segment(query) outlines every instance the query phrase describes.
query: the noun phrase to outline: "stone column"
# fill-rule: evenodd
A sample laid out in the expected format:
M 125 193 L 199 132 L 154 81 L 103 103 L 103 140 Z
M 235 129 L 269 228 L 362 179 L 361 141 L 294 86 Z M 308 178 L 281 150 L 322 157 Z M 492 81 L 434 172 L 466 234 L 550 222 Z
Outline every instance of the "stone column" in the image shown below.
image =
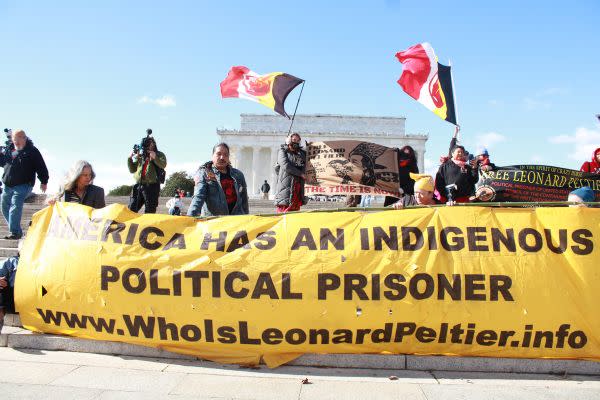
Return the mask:
M 247 171 L 245 170 L 247 166 L 247 159 L 244 151 L 245 147 L 241 146 L 237 146 L 236 162 L 236 166 L 235 168 L 239 169 L 246 177 Z
M 275 146 L 271 146 L 270 149 L 270 163 L 271 161 L 270 170 L 270 182 L 271 189 L 270 194 L 271 198 L 274 198 L 275 193 L 277 184 L 277 176 L 275 172 L 275 166 L 277 163 L 277 158 L 278 150 Z
M 424 156 L 425 152 L 425 148 L 424 147 L 422 148 L 418 147 L 420 148 L 416 149 L 417 155 L 417 160 L 420 173 L 425 173 L 425 165 L 424 161 L 425 157 Z
M 230 145 L 230 162 L 234 168 L 239 169 L 238 154 L 238 146 L 236 146 Z

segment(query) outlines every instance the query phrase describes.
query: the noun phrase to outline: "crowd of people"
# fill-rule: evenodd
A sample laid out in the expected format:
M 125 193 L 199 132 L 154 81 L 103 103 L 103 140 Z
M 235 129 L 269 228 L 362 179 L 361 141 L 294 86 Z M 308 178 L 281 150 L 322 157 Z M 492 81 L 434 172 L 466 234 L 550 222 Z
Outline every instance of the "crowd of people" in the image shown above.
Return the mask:
M 411 205 L 434 204 L 446 204 L 450 205 L 476 200 L 475 188 L 480 172 L 495 169 L 486 148 L 481 148 L 471 155 L 458 141 L 459 126 L 451 139 L 448 155 L 440 156 L 440 166 L 435 176 L 420 174 L 414 149 L 410 145 L 396 149 L 398 156 L 398 181 L 400 198 L 387 196 L 384 201 L 385 207 L 402 208 Z M 211 160 L 201 165 L 194 177 L 195 186 L 191 204 L 187 211 L 188 216 L 215 216 L 248 214 L 248 188 L 242 171 L 233 167 L 230 162 L 230 149 L 226 143 L 220 143 L 213 147 Z M 4 238 L 16 240 L 22 237 L 23 233 L 20 223 L 24 199 L 31 193 L 37 175 L 42 192 L 46 191 L 49 175 L 43 157 L 22 129 L 12 132 L 12 146 L 0 154 L 0 166 L 4 168 L 3 180 L 4 190 L 1 196 L 2 212 L 11 232 Z M 300 134 L 290 133 L 278 150 L 275 171 L 274 202 L 276 213 L 298 211 L 307 201 L 304 191 L 306 177 L 307 153 L 302 147 Z M 143 146 L 131 152 L 127 160 L 127 166 L 135 181 L 128 205 L 130 210 L 137 212 L 144 206 L 144 213 L 156 213 L 161 185 L 164 181 L 167 158 L 158 148 L 155 139 L 149 135 L 143 141 Z M 92 184 L 96 175 L 90 162 L 77 161 L 67 173 L 57 194 L 47 201 L 51 204 L 56 201 L 73 202 L 96 208 L 105 207 L 104 190 Z M 184 206 L 182 199 L 187 194 L 181 189 L 177 189 L 166 205 L 171 215 L 182 215 Z M 583 163 L 581 171 L 591 173 L 600 173 L 600 147 L 593 152 L 592 159 Z M 369 207 L 373 197 L 352 195 L 347 198 L 347 206 Z M 266 179 L 260 188 L 263 199 L 268 199 L 271 187 Z M 569 198 L 590 199 L 589 195 L 580 194 Z
M 458 126 L 450 143 L 449 153 L 440 157 L 440 166 L 434 179 L 431 175 L 420 174 L 414 150 L 409 145 L 398 149 L 399 187 L 400 198 L 386 197 L 383 205 L 399 209 L 412 206 L 423 206 L 439 204 L 453 205 L 457 203 L 473 201 L 479 171 L 488 171 L 495 168 L 485 148 L 478 149 L 475 155 L 470 155 L 463 146 L 458 144 Z M 10 232 L 4 239 L 13 240 L 22 239 L 21 219 L 24 201 L 32 191 L 37 177 L 42 192 L 46 192 L 49 176 L 47 167 L 40 152 L 22 129 L 10 132 L 12 143 L 0 155 L 0 167 L 4 168 L 2 179 L 4 187 L 1 196 L 2 213 L 6 221 Z M 225 143 L 220 143 L 213 147 L 211 160 L 201 165 L 194 177 L 195 186 L 190 206 L 187 211 L 188 216 L 212 216 L 249 214 L 248 191 L 244 173 L 230 164 L 230 147 Z M 278 150 L 274 201 L 277 213 L 297 211 L 308 201 L 303 192 L 306 178 L 307 154 L 301 144 L 301 136 L 292 132 Z M 158 205 L 160 186 L 164 181 L 167 158 L 157 147 L 156 141 L 148 135 L 142 147 L 131 153 L 127 159 L 127 165 L 135 180 L 128 207 L 137 213 L 143 205 L 146 213 L 155 213 Z M 57 194 L 48 199 L 48 204 L 58 201 L 75 203 L 102 209 L 105 205 L 104 189 L 93 184 L 96 175 L 91 164 L 86 161 L 77 161 L 67 173 Z M 5 312 L 12 310 L 14 279 L 19 259 L 19 255 L 8 258 L 0 267 L 0 330 Z M 594 201 L 595 193 L 590 187 L 582 187 L 569 194 L 568 201 L 575 205 Z M 182 215 L 184 206 L 182 199 L 186 194 L 184 190 L 178 188 L 166 204 L 170 215 Z M 600 147 L 593 152 L 591 161 L 587 161 L 580 167 L 583 172 L 600 174 Z M 346 205 L 369 207 L 372 196 L 348 196 Z M 268 198 L 271 187 L 265 179 L 260 189 L 264 199 Z

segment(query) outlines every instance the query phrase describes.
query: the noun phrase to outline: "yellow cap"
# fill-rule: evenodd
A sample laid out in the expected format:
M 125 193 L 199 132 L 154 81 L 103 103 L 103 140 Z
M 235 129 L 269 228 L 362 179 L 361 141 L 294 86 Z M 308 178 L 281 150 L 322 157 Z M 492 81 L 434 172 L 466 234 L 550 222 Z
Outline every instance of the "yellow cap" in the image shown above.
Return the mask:
M 414 191 L 419 190 L 434 192 L 434 184 L 433 179 L 430 175 L 410 173 L 410 178 L 415 181 L 414 187 Z

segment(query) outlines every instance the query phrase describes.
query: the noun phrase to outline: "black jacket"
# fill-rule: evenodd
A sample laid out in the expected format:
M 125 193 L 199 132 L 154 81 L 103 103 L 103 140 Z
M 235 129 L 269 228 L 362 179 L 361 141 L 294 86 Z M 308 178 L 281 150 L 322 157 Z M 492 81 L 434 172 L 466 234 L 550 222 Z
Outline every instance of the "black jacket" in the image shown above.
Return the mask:
M 63 195 L 61 196 L 61 200 L 67 202 L 73 202 L 88 206 L 97 209 L 105 207 L 105 200 L 104 189 L 100 187 L 93 185 L 88 185 L 84 194 L 83 198 L 81 199 L 72 191 L 65 191 Z
M 42 184 L 47 184 L 49 177 L 48 170 L 41 154 L 38 149 L 34 146 L 32 141 L 28 137 L 25 147 L 17 153 L 14 159 L 9 151 L 14 150 L 14 145 L 4 153 L 0 155 L 0 167 L 4 167 L 4 172 L 2 180 L 6 186 L 11 187 L 22 184 L 29 184 L 33 186 L 35 183 L 35 178 L 36 172 L 38 178 Z
M 452 160 L 449 160 L 440 166 L 435 179 L 435 186 L 440 195 L 445 199 L 447 198 L 446 186 L 452 184 L 456 184 L 457 188 L 454 194 L 454 198 L 470 196 L 474 194 L 475 190 L 475 185 L 478 180 L 478 176 L 477 169 L 474 169 L 467 163 L 463 169 L 459 166 L 455 164 Z
M 306 172 L 307 153 L 301 148 L 295 153 L 288 150 L 287 145 L 283 144 L 278 151 L 278 163 L 275 169 L 277 176 L 277 184 L 275 192 L 275 206 L 281 205 L 290 206 L 293 193 L 293 186 L 294 180 L 299 180 L 301 185 L 301 190 L 300 199 L 303 205 L 307 204 L 304 200 L 304 181 L 300 176 Z

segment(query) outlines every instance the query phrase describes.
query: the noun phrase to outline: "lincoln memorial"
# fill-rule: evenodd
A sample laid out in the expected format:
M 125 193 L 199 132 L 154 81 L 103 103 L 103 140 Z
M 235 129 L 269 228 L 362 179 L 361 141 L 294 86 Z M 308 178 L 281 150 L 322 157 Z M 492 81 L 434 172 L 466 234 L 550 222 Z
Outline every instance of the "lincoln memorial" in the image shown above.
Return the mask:
M 274 192 L 276 179 L 274 170 L 277 160 L 277 151 L 284 142 L 290 125 L 290 121 L 278 115 L 241 114 L 240 130 L 216 129 L 219 140 L 230 145 L 230 159 L 233 166 L 241 170 L 246 177 L 249 193 L 257 195 L 264 180 L 268 181 L 272 188 L 270 194 Z M 376 117 L 318 114 L 296 115 L 292 131 L 301 135 L 303 142 L 341 140 L 354 140 L 371 142 L 390 147 L 402 147 L 408 144 L 415 150 L 420 171 L 424 171 L 424 155 L 428 134 L 405 134 L 405 117 Z

